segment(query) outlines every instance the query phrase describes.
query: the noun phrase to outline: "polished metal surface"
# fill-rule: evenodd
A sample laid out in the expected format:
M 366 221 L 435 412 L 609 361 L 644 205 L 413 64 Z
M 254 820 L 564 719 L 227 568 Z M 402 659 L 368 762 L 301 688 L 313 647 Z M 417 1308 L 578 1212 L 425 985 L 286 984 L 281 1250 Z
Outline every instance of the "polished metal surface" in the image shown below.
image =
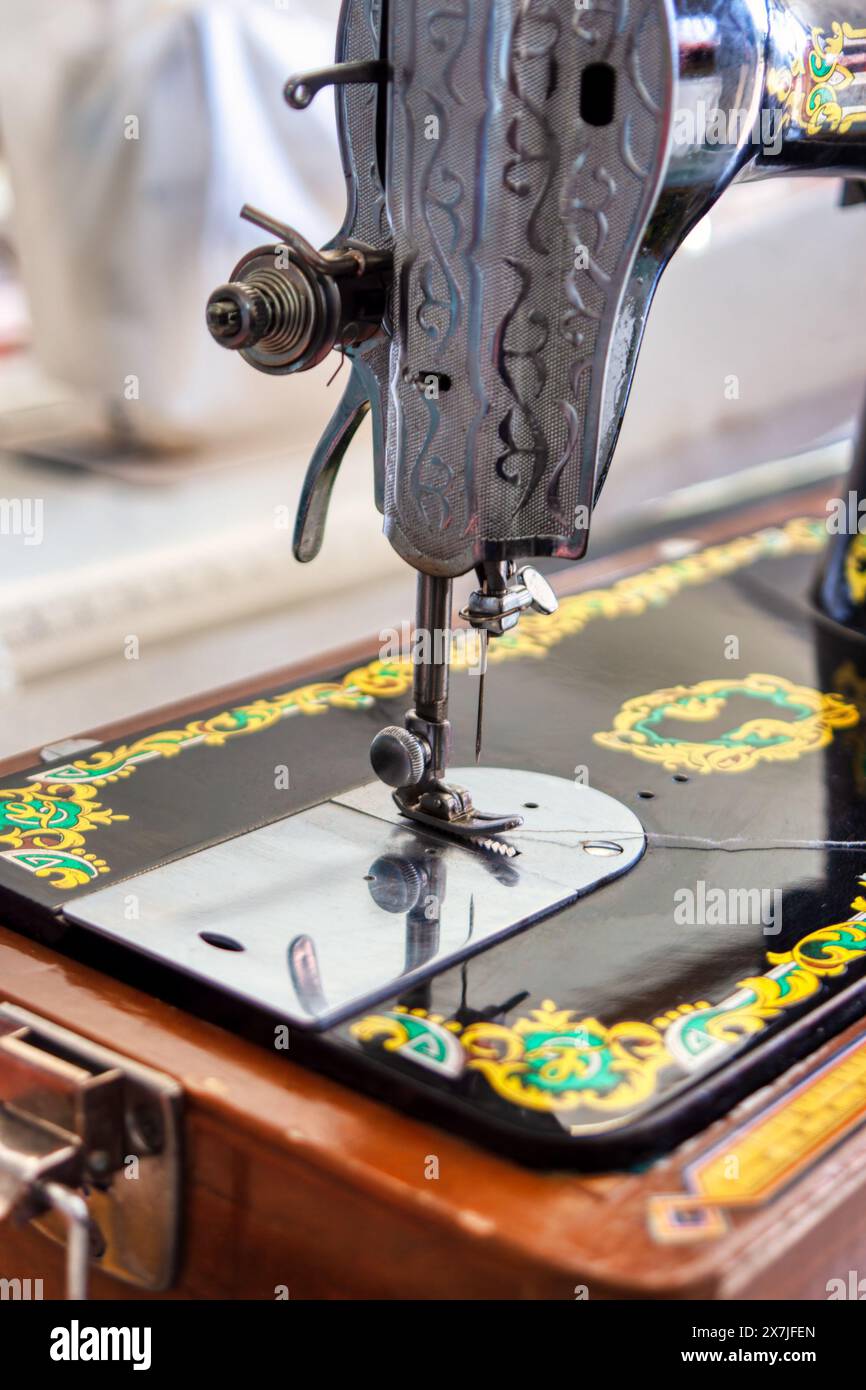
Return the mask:
M 517 628 L 522 614 L 530 611 L 543 616 L 550 616 L 558 610 L 558 600 L 550 584 L 536 569 L 526 565 L 519 572 L 503 576 L 503 586 L 495 592 L 486 587 L 471 594 L 467 605 L 460 614 L 475 629 L 498 638 Z
M 633 867 L 643 854 L 645 843 L 644 830 L 636 815 L 625 805 L 595 788 L 545 774 L 490 768 L 452 768 L 452 776 L 480 800 L 506 802 L 520 810 L 525 823 L 504 837 L 519 850 L 518 868 L 565 887 L 576 887 L 576 897 Z M 334 798 L 334 805 L 347 807 L 396 826 L 403 822 L 386 788 L 377 783 L 372 783 Z M 593 855 L 586 850 L 602 841 L 613 846 L 617 872 L 608 873 L 599 881 L 586 862 Z
M 169 1077 L 93 1043 L 29 1011 L 0 1003 L 0 1220 L 31 1221 L 44 1234 L 67 1245 L 67 1298 L 85 1298 L 89 1261 L 98 1257 L 100 1270 L 124 1282 L 153 1291 L 168 1289 L 174 1279 L 180 1244 L 181 1161 L 180 1148 L 180 1087 Z
M 643 855 L 646 840 L 640 823 L 628 808 L 597 790 L 538 774 L 462 768 L 455 774 L 486 800 L 521 806 L 526 824 L 509 837 L 519 856 L 508 860 L 465 847 L 450 838 L 405 825 L 384 786 L 377 783 L 65 905 L 65 917 L 252 1002 L 302 1027 L 326 1027 L 545 917 L 633 868 Z
M 417 587 L 416 632 L 426 638 L 427 653 L 425 659 L 415 661 L 413 693 L 415 711 L 419 719 L 434 725 L 447 719 L 449 689 L 452 607 L 453 588 L 450 581 L 420 574 Z M 442 769 L 436 764 L 437 770 L 441 776 Z

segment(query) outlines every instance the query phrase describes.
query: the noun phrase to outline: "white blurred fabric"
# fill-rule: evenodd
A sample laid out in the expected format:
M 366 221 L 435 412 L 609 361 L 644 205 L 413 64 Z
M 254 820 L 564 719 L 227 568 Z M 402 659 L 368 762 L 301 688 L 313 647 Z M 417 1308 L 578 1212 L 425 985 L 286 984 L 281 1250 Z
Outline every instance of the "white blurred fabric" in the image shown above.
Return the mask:
M 36 354 L 48 373 L 87 398 L 122 411 L 125 425 L 143 442 L 170 447 L 273 431 L 283 421 L 296 444 L 314 440 L 333 403 L 324 397 L 324 377 L 290 380 L 263 377 L 211 342 L 204 325 L 204 306 L 210 291 L 226 278 L 243 253 L 271 238 L 237 217 L 247 201 L 293 223 L 318 245 L 333 237 L 344 217 L 345 191 L 336 138 L 333 103 L 326 92 L 305 114 L 291 112 L 281 94 L 290 73 L 332 61 L 339 0 L 64 0 L 0 0 L 0 121 L 15 192 L 14 230 L 32 313 Z M 139 400 L 123 399 L 129 377 L 139 380 Z M 130 116 L 138 119 L 139 139 L 124 138 Z

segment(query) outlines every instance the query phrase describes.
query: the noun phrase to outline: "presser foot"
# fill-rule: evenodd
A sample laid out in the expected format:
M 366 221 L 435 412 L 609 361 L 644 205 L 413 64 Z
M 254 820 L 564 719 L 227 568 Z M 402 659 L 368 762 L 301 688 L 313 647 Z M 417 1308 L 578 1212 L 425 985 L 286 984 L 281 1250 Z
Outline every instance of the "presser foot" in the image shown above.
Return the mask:
M 519 805 L 522 813 L 498 817 L 474 810 L 470 791 L 451 782 L 438 784 L 448 803 L 455 794 L 468 808 L 463 817 L 434 813 L 422 797 L 412 797 L 413 788 L 390 793 L 379 781 L 344 797 L 345 804 L 396 824 L 413 821 L 419 834 L 432 836 L 476 852 L 494 872 L 535 874 L 543 858 L 546 870 L 567 879 L 578 866 L 594 860 L 603 877 L 615 877 L 633 867 L 642 854 L 645 842 L 642 827 L 629 808 L 600 792 L 556 777 L 524 771 L 457 767 L 453 772 L 458 783 L 471 783 L 476 793 L 489 803 Z
M 406 728 L 395 726 L 386 728 L 375 738 L 371 747 L 371 763 L 379 779 L 393 790 L 393 800 L 402 816 L 422 826 L 440 830 L 464 842 L 471 842 L 494 853 L 508 854 L 508 847 L 491 837 L 517 829 L 523 824 L 523 817 L 516 813 L 492 813 L 476 810 L 470 791 L 463 786 L 446 781 L 439 773 L 445 762 L 444 753 L 450 741 L 450 727 L 446 721 L 437 722 L 421 720 L 414 711 L 409 711 Z
M 476 810 L 468 789 L 441 781 L 436 781 L 431 784 L 397 790 L 393 795 L 394 803 L 403 816 L 423 826 L 440 830 L 465 842 L 471 842 L 474 847 L 509 858 L 516 857 L 519 852 L 516 848 L 491 837 L 517 829 L 523 825 L 523 817 L 515 814 L 502 816 Z

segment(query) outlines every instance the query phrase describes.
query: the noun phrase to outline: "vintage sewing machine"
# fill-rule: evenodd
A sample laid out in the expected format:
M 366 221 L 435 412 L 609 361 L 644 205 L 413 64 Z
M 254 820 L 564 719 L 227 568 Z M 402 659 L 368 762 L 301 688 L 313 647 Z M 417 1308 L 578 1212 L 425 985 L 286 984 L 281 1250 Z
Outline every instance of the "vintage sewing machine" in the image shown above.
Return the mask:
M 561 1296 L 660 1295 L 826 1297 L 826 1281 L 866 1252 L 866 887 L 865 655 L 866 545 L 856 526 L 829 540 L 824 498 L 769 499 L 746 522 L 723 517 L 690 549 L 574 568 L 587 552 L 592 514 L 611 465 L 655 288 L 677 247 L 733 181 L 806 172 L 844 175 L 855 195 L 866 166 L 866 6 L 753 0 L 345 0 L 333 69 L 292 78 L 286 100 L 298 113 L 334 85 L 349 197 L 345 226 L 321 252 L 290 225 L 249 207 L 243 214 L 275 240 L 250 252 L 208 302 L 207 324 L 217 342 L 273 376 L 305 371 L 336 348 L 349 362 L 347 389 L 309 468 L 294 541 L 298 561 L 316 558 L 339 465 L 362 420 L 372 420 L 375 496 L 389 541 L 417 573 L 416 639 L 412 654 L 355 653 L 325 672 L 287 673 L 6 774 L 0 888 L 5 923 L 43 942 L 0 941 L 6 1045 L 18 1067 L 64 1055 L 90 1076 L 131 1053 L 157 1075 L 125 1079 L 148 1098 L 150 1122 L 95 1148 L 70 1119 L 63 1163 L 51 1149 L 20 1168 L 7 1204 L 51 1224 L 46 1182 L 67 1193 L 88 1182 L 106 1270 L 142 1289 L 175 1282 L 176 1194 L 141 1258 L 135 1220 L 110 1183 L 119 1155 L 142 1148 L 177 1180 L 177 1081 L 186 1112 L 188 1224 L 180 1290 L 264 1297 L 285 1283 L 298 1298 L 319 1293 Z M 345 1261 L 348 1228 L 376 1230 L 376 1259 Z M 474 571 L 478 584 L 455 625 L 453 582 Z M 230 1268 L 209 1258 L 210 1239 L 234 1241 Z M 866 491 L 864 446 L 850 487 Z

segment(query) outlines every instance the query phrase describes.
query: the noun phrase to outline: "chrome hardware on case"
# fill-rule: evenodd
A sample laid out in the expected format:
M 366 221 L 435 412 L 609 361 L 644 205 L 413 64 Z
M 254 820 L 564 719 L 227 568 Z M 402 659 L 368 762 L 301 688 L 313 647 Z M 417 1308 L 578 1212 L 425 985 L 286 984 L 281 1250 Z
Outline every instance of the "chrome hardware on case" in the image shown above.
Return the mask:
M 181 1089 L 172 1079 L 84 1039 L 32 1013 L 9 1004 L 0 1004 L 0 1221 L 31 1222 L 51 1239 L 67 1241 L 67 1299 L 86 1299 L 89 1269 L 93 1265 L 121 1280 L 149 1290 L 167 1289 L 173 1281 L 179 1245 L 181 1159 L 179 1120 Z

